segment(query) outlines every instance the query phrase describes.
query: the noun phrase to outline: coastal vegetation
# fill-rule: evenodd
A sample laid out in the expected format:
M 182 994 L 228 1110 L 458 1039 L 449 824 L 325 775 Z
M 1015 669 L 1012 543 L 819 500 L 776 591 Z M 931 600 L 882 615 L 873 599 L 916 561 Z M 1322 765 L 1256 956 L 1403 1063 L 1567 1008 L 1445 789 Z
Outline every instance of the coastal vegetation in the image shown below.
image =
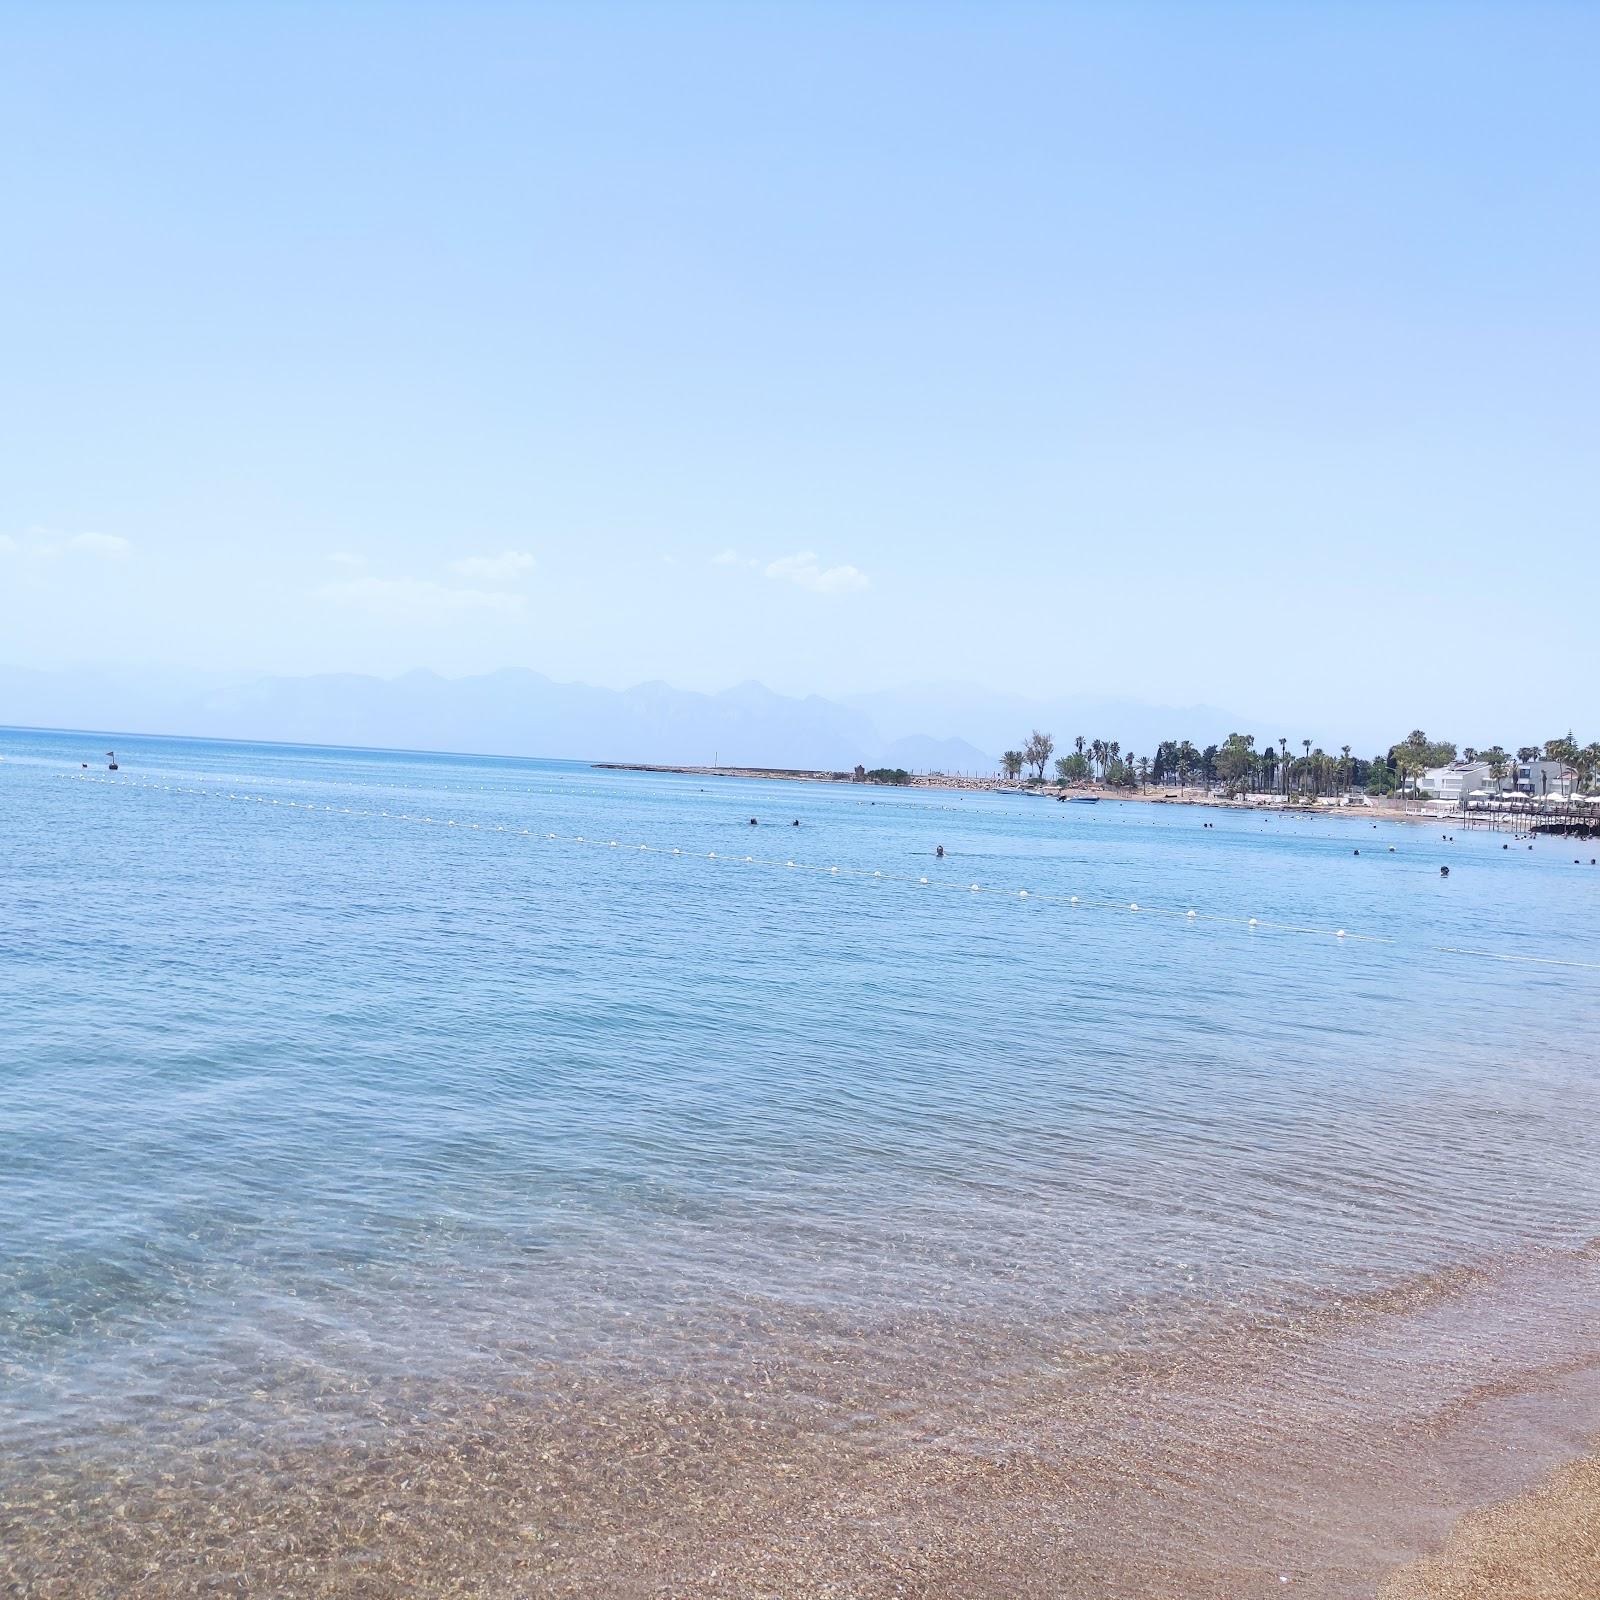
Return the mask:
M 1060 787 L 1079 785 L 1134 789 L 1155 785 L 1201 786 L 1230 794 L 1263 793 L 1310 799 L 1358 790 L 1377 797 L 1401 792 L 1423 797 L 1422 774 L 1459 760 L 1484 763 L 1497 786 L 1518 766 L 1538 761 L 1557 763 L 1571 772 L 1573 789 L 1582 793 L 1600 777 L 1600 740 L 1581 744 L 1572 733 L 1508 751 L 1499 745 L 1458 747 L 1453 741 L 1433 739 L 1423 729 L 1416 729 L 1386 750 L 1363 758 L 1347 743 L 1330 752 L 1309 739 L 1269 738 L 1258 747 L 1254 734 L 1233 732 L 1221 743 L 1199 747 L 1189 740 L 1163 740 L 1150 755 L 1124 751 L 1118 740 L 1075 736 L 1072 750 L 1054 759 L 1053 782 Z M 1004 751 L 999 767 L 1007 779 L 1041 786 L 1056 743 L 1051 734 L 1034 729 L 1021 748 Z

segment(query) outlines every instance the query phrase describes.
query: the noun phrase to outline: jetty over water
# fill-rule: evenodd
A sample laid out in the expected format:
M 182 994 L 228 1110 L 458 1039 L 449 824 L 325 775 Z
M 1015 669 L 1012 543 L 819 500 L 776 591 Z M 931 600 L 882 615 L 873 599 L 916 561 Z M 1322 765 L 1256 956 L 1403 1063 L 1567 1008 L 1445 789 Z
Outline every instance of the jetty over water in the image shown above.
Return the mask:
M 1600 836 L 1600 795 L 1543 795 L 1502 794 L 1486 797 L 1466 797 L 1457 815 L 1459 826 L 1507 831 L 1530 836 L 1545 835 L 1586 839 Z

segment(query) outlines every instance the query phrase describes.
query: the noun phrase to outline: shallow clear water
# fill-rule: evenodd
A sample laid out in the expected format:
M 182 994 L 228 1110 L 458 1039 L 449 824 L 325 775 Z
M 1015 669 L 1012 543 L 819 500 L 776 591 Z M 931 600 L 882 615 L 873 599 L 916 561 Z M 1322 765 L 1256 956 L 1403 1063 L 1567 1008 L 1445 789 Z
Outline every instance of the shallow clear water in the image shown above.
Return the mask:
M 9 731 L 0 739 L 0 1348 L 10 1508 L 32 1531 L 23 1574 L 44 1585 L 61 1550 L 109 1550 L 92 1494 L 76 1532 L 40 1516 L 43 1469 L 114 1475 L 124 1498 L 158 1479 L 162 1452 L 303 1450 L 428 1414 L 434 1440 L 486 1396 L 566 1397 L 569 1434 L 663 1385 L 724 1387 L 752 1427 L 886 1453 L 1054 1383 L 1073 1392 L 1136 1359 L 1152 1373 L 1256 1329 L 1329 1325 L 1467 1269 L 1554 1271 L 1550 1327 L 1599 1228 L 1600 876 L 1585 847 L 1342 819 L 594 771 L 574 764 Z M 243 1457 L 192 1489 L 190 1510 L 247 1498 Z M 603 1521 L 576 1449 L 563 1517 Z M 1583 1365 L 1582 1328 L 1531 1364 Z M 749 1457 L 730 1448 L 719 1492 L 735 1505 Z

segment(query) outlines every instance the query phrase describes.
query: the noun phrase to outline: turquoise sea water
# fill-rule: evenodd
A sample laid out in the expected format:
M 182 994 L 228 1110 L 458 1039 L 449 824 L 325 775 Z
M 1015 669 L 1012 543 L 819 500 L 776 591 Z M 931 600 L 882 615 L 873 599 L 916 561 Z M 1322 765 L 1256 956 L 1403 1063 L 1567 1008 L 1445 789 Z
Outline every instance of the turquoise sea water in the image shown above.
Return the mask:
M 1464 1271 L 1582 1258 L 1600 1228 L 1600 873 L 1585 847 L 1334 818 L 597 771 L 581 764 L 9 731 L 0 742 L 0 1350 L 8 1505 L 30 1530 L 25 1572 L 44 1584 L 61 1549 L 108 1549 L 93 1495 L 72 1537 L 32 1497 L 51 1472 L 114 1473 L 127 1496 L 182 1442 L 316 1451 L 319 1438 L 372 1423 L 335 1398 L 405 1382 L 405 1396 L 559 1392 L 575 1372 L 613 1386 L 720 1382 L 748 1398 L 769 1339 L 786 1437 L 875 1441 L 927 1421 L 908 1371 L 963 1362 L 973 1383 L 1025 1381 L 1040 1363 L 1159 1362 L 1250 1325 L 1279 1327 Z M 843 1363 L 899 1376 L 844 1400 L 805 1376 Z M 239 1466 L 194 1489 L 192 1514 L 242 1491 Z

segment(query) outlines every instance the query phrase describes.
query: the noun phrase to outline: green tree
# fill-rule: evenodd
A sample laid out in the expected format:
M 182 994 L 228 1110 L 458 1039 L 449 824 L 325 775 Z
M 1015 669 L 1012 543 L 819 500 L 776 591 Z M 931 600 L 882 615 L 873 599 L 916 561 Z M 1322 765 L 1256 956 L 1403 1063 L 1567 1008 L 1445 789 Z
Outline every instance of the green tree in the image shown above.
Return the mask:
M 1577 764 L 1580 750 L 1571 730 L 1563 737 L 1546 741 L 1544 748 L 1545 759 L 1560 763 L 1564 766 L 1572 769 L 1577 777 Z
M 1580 788 L 1587 789 L 1595 772 L 1600 770 L 1600 742 L 1592 742 L 1577 751 L 1574 760 Z
M 1488 765 L 1491 780 L 1497 789 L 1504 782 L 1510 763 L 1510 758 L 1503 748 L 1497 744 L 1493 747 L 1478 752 L 1478 758 Z
M 1024 764 L 1024 756 L 1021 751 L 1013 750 L 1007 750 L 1002 754 L 1001 763 L 1006 777 L 1014 782 L 1021 774 Z
M 1230 734 L 1217 752 L 1214 763 L 1216 775 L 1220 779 L 1229 795 L 1237 795 L 1246 789 L 1257 758 L 1253 746 L 1253 736 L 1235 732 Z

